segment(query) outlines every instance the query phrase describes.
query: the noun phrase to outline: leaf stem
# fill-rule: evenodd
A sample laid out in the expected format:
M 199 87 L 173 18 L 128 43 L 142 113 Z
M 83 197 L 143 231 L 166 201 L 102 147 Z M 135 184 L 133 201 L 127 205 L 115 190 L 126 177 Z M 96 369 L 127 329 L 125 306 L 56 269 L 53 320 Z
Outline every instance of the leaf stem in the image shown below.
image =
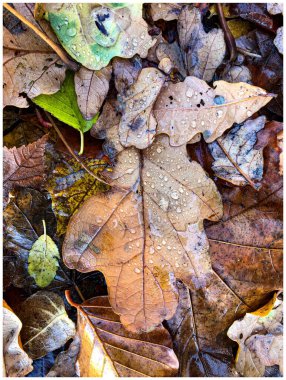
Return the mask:
M 42 220 L 44 233 L 43 234 L 46 239 L 46 225 L 45 220 Z
M 78 155 L 82 155 L 84 150 L 84 134 L 81 130 L 80 132 L 80 150 L 78 154 Z
M 31 29 L 42 39 L 54 50 L 61 59 L 72 71 L 76 71 L 79 69 L 79 65 L 75 62 L 69 59 L 69 58 L 65 52 L 54 42 L 45 34 L 41 31 L 34 25 L 22 15 L 11 6 L 7 3 L 3 3 L 4 8 L 5 8 L 15 16 L 22 22 Z
M 223 14 L 222 4 L 218 3 L 217 6 L 217 10 L 221 26 L 224 32 L 226 42 L 230 55 L 230 61 L 234 61 L 236 59 L 237 55 L 237 50 L 235 40 L 229 28 L 225 19 L 224 12 Z
M 79 158 L 73 151 L 66 140 L 61 132 L 50 115 L 50 114 L 45 111 L 45 113 L 47 117 L 59 136 L 71 155 L 87 172 L 97 180 L 105 184 L 105 185 L 112 186 L 106 182 L 102 179 L 100 178 L 91 171 Z

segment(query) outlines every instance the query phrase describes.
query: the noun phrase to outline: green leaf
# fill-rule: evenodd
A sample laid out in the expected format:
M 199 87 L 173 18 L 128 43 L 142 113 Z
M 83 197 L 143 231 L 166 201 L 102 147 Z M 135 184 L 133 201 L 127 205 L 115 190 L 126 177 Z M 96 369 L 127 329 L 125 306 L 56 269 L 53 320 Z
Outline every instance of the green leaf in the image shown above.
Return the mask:
M 83 133 L 91 129 L 91 128 L 98 118 L 98 114 L 94 116 L 91 120 L 86 120 L 82 115 L 78 106 L 74 83 L 74 76 L 72 72 L 68 71 L 64 82 L 60 90 L 54 94 L 50 95 L 46 95 L 42 94 L 32 99 L 32 101 L 42 108 L 49 112 L 59 120 Z
M 91 70 L 98 70 L 106 66 L 113 57 L 117 56 L 125 58 L 130 58 L 137 54 L 144 58 L 148 55 L 148 50 L 153 44 L 152 38 L 148 33 L 148 27 L 146 22 L 142 17 L 142 3 L 129 4 L 125 3 L 112 3 L 108 4 L 84 3 L 71 4 L 65 3 L 46 3 L 36 7 L 36 17 L 44 16 L 50 23 L 59 40 L 71 57 L 86 67 Z
M 46 234 L 46 228 L 45 223 L 43 220 L 44 230 L 44 234 L 39 237 L 33 245 L 31 249 L 29 255 L 28 264 L 28 271 L 31 276 L 35 279 L 36 284 L 40 287 L 45 287 L 49 285 L 53 280 L 56 274 L 58 267 L 58 260 L 60 257 L 58 249 L 56 245 L 52 239 Z

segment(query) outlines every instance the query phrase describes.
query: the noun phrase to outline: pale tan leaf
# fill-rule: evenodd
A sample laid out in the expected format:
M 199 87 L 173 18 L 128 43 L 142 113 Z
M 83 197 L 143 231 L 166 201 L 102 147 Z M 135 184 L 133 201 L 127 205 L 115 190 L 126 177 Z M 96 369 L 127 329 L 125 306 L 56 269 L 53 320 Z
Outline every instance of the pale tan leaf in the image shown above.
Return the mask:
M 164 43 L 159 43 L 156 49 L 156 53 L 157 57 L 160 62 L 161 66 L 162 64 L 162 60 L 166 59 L 167 58 L 170 60 L 171 64 L 171 68 L 179 71 L 181 75 L 182 75 L 184 79 L 187 75 L 184 65 L 182 53 L 180 48 L 176 41 L 171 44 Z M 168 74 L 167 70 L 165 72 Z M 170 69 L 169 72 L 171 71 Z
M 161 325 L 151 332 L 141 334 L 129 332 L 120 322 L 118 315 L 113 312 L 107 297 L 103 296 L 90 299 L 82 304 L 77 306 L 78 312 L 78 325 L 77 329 L 81 342 L 81 346 L 77 364 L 79 371 L 79 376 L 84 377 L 155 377 L 176 376 L 178 368 L 178 361 L 172 347 L 172 342 L 168 331 Z
M 92 71 L 82 67 L 75 75 L 74 82 L 75 80 L 75 90 L 77 95 L 77 99 L 79 107 L 85 119 L 90 119 L 96 115 L 104 101 L 106 96 L 109 89 L 109 82 L 111 78 L 112 70 L 111 65 L 98 71 Z
M 201 14 L 199 9 L 192 6 L 184 6 L 178 20 L 178 32 L 180 45 L 184 55 L 185 66 L 188 72 L 188 75 L 193 75 L 206 81 L 211 81 L 217 67 L 222 63 L 226 50 L 223 31 L 220 29 L 213 29 L 208 33 L 205 32 L 201 19 Z
M 263 148 L 255 149 L 254 147 L 257 141 L 257 133 L 264 127 L 266 120 L 266 116 L 261 116 L 255 119 L 246 121 L 243 125 L 239 125 L 232 128 L 226 135 L 209 145 L 210 152 L 215 160 L 212 165 L 212 169 L 217 176 L 234 184 L 240 186 L 248 185 L 250 180 L 255 182 L 254 186 L 258 187 L 263 175 Z
M 53 94 L 59 90 L 65 76 L 65 66 L 56 54 L 54 54 L 48 46 L 39 39 L 31 38 L 31 34 L 26 35 L 26 32 L 15 35 L 13 35 L 4 27 L 3 38 L 3 45 L 4 49 L 3 56 L 3 73 L 4 77 L 3 106 L 11 105 L 19 107 L 28 107 L 28 101 L 20 94 L 26 93 L 29 98 L 33 98 L 41 94 Z
M 52 367 L 47 374 L 46 377 L 76 377 L 76 362 L 80 349 L 80 337 L 76 334 L 68 349 L 66 351 L 60 352 L 55 361 Z
M 162 19 L 166 21 L 169 21 L 178 19 L 180 12 L 181 12 L 182 4 L 162 3 L 159 4 L 155 3 L 151 3 L 150 6 L 150 13 L 153 20 L 156 21 L 160 19 Z
M 155 101 L 161 89 L 165 79 L 164 75 L 158 70 L 154 68 L 146 68 L 141 71 L 137 80 L 126 92 L 125 95 L 119 95 L 118 99 L 123 112 L 119 127 L 120 142 L 125 147 L 134 146 L 142 150 L 152 144 L 156 131 L 156 121 L 153 115 L 152 108 Z
M 282 301 L 278 300 L 275 295 L 273 299 L 267 304 L 254 312 L 246 314 L 243 319 L 235 321 L 229 329 L 227 333 L 230 339 L 236 341 L 239 345 L 236 361 L 236 368 L 242 376 L 250 377 L 251 376 L 260 377 L 264 376 L 266 366 L 279 365 L 281 373 L 283 370 L 283 327 L 282 323 L 283 309 L 283 305 Z
M 140 61 L 137 56 L 136 58 L 129 60 L 117 57 L 112 60 L 112 64 L 114 77 L 115 86 L 119 94 L 125 94 L 129 87 L 135 83 L 142 68 L 142 66 Z
M 121 315 L 121 323 L 131 331 L 149 331 L 166 318 L 170 318 L 174 314 L 177 304 L 177 293 L 175 278 L 180 279 L 193 289 L 204 287 L 209 283 L 211 270 L 210 259 L 208 253 L 208 243 L 203 227 L 203 219 L 218 220 L 221 215 L 222 207 L 220 197 L 213 182 L 208 178 L 198 163 L 189 161 L 185 147 L 175 148 L 169 146 L 168 136 L 161 136 L 143 153 L 133 148 L 126 149 L 117 155 L 117 164 L 113 172 L 109 173 L 114 185 L 120 186 L 123 190 L 116 190 L 90 198 L 72 218 L 69 224 L 63 247 L 63 257 L 67 266 L 85 272 L 100 270 L 105 276 L 108 288 L 110 303 L 116 313 Z
M 3 303 L 3 352 L 4 360 L 5 372 L 4 376 L 11 377 L 23 377 L 33 370 L 32 361 L 22 348 L 20 337 L 20 331 L 22 327 L 22 324 L 20 320 L 13 312 L 4 300 Z
M 46 354 L 59 348 L 75 335 L 75 328 L 74 324 L 69 318 L 65 309 L 64 303 L 60 296 L 52 292 L 44 291 L 39 291 L 27 299 L 22 303 L 18 314 L 23 324 L 23 327 L 21 335 L 23 343 L 23 347 L 29 354 L 31 358 L 36 359 L 46 355 Z
M 241 123 L 257 111 L 271 100 L 273 96 L 262 89 L 245 83 L 229 83 L 222 81 L 214 82 L 214 89 L 208 86 L 206 82 L 194 77 L 187 77 L 183 82 L 166 84 L 161 91 L 154 106 L 153 111 L 158 124 L 157 129 L 157 134 L 164 133 L 169 134 L 171 145 L 176 146 L 182 145 L 187 143 L 194 138 L 197 134 L 202 133 L 206 142 L 212 142 L 222 135 L 225 130 L 229 128 L 235 123 Z
M 278 50 L 282 55 L 283 53 L 283 25 L 282 27 L 278 28 L 276 37 L 275 37 L 274 41 L 273 41 Z

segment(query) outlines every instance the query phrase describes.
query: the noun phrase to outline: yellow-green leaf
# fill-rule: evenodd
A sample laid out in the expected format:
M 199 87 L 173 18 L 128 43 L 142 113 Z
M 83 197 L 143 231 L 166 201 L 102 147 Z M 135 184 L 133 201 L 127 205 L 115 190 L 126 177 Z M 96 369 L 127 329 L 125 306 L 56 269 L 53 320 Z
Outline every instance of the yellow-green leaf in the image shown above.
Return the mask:
M 58 267 L 58 260 L 60 257 L 58 249 L 54 242 L 46 233 L 45 223 L 43 221 L 44 225 L 44 234 L 39 237 L 33 245 L 31 249 L 29 255 L 28 264 L 28 271 L 30 275 L 34 278 L 37 285 L 42 288 L 48 286 L 53 280 L 56 274 Z

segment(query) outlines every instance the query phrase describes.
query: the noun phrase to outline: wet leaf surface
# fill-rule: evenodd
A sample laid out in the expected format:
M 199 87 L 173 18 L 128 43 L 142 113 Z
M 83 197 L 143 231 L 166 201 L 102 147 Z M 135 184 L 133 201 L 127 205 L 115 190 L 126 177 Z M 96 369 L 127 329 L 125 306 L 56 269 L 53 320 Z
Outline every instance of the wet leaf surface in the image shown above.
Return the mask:
M 49 352 L 53 351 L 60 347 L 75 335 L 75 327 L 73 322 L 69 319 L 65 309 L 63 300 L 60 296 L 52 292 L 43 291 L 39 291 L 26 299 L 21 305 L 18 315 L 23 324 L 23 328 L 21 335 L 23 343 L 23 347 L 27 352 L 31 358 L 36 359 L 45 355 Z
M 172 343 L 169 335 L 167 331 L 162 325 L 157 327 L 154 331 L 148 333 L 140 334 L 133 332 L 127 331 L 121 323 L 118 316 L 113 312 L 107 297 L 103 297 L 95 297 L 77 306 L 78 312 L 78 334 L 81 342 L 81 346 L 77 364 L 79 371 L 81 377 L 101 377 L 105 376 L 126 377 L 155 377 L 176 376 L 178 368 L 178 361 L 172 349 Z
M 263 89 L 249 85 L 245 83 L 229 83 L 222 81 L 214 82 L 214 89 L 208 86 L 207 83 L 195 77 L 187 77 L 184 81 L 176 84 L 168 83 L 161 91 L 154 106 L 154 114 L 158 124 L 157 129 L 157 134 L 163 133 L 170 135 L 170 144 L 174 146 L 182 145 L 192 141 L 193 138 L 202 133 L 206 142 L 211 142 L 218 138 L 225 130 L 229 128 L 235 123 L 241 123 L 265 105 L 271 100 L 272 95 L 266 93 Z
M 122 4 L 124 3 L 102 5 L 88 4 L 74 4 L 72 5 L 60 4 L 45 4 L 45 16 L 49 21 L 60 41 L 69 54 L 77 61 L 81 63 L 90 70 L 98 70 L 106 66 L 113 57 L 117 56 L 119 57 L 130 58 L 137 54 L 146 58 L 148 50 L 152 44 L 152 40 L 147 31 L 147 24 L 142 18 L 142 4 Z

